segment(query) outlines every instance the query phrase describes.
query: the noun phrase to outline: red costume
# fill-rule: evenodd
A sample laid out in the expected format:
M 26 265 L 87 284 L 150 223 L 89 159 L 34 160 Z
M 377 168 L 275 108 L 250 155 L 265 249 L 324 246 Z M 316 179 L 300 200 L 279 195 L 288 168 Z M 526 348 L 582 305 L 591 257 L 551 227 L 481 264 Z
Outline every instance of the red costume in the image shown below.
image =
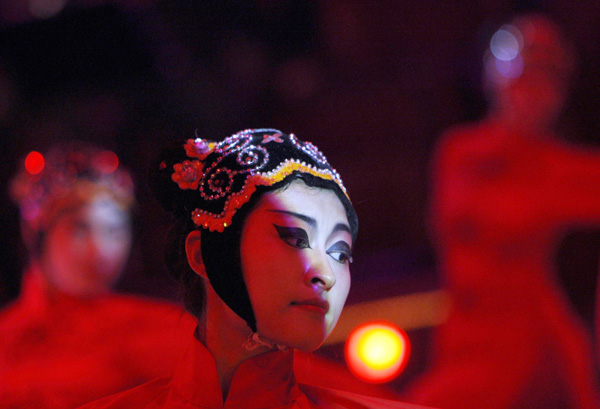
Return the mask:
M 145 300 L 137 297 L 120 295 L 106 295 L 88 299 L 77 298 L 55 293 L 51 295 L 43 286 L 39 271 L 30 271 L 25 278 L 21 298 L 0 313 L 0 405 L 4 408 L 54 408 L 72 408 L 99 398 L 140 384 L 172 370 L 185 347 L 181 345 L 182 332 L 190 322 L 190 318 L 176 306 L 161 302 Z
M 242 362 L 235 373 L 227 397 L 224 403 L 215 362 L 213 356 L 201 343 L 194 339 L 175 372 L 173 377 L 158 379 L 128 391 L 108 397 L 87 405 L 83 409 L 95 409 L 166 408 L 255 409 L 264 408 L 275 409 L 280 408 L 293 409 L 323 408 L 382 409 L 389 408 L 418 409 L 418 406 L 313 386 L 296 383 L 293 367 L 294 353 L 290 350 L 285 352 L 276 350 L 255 356 Z
M 165 151 L 163 159 L 157 163 L 150 184 L 162 205 L 179 218 L 191 219 L 199 230 L 186 228 L 186 255 L 190 269 L 183 269 L 182 279 L 189 284 L 187 297 L 200 297 L 197 281 L 202 279 L 206 289 L 204 302 L 190 303 L 190 310 L 202 319 L 199 339 L 205 339 L 215 356 L 198 339 L 190 337 L 188 350 L 172 377 L 160 379 L 87 405 L 86 408 L 214 408 L 242 409 L 377 408 L 417 408 L 413 405 L 296 383 L 293 349 L 285 347 L 299 345 L 299 349 L 310 350 L 317 348 L 333 328 L 346 298 L 350 282 L 351 247 L 357 232 L 357 218 L 338 173 L 315 146 L 274 129 L 247 129 L 216 143 L 201 138 L 189 139 L 182 147 Z M 271 212 L 302 220 L 307 226 L 293 228 L 295 222 L 282 220 L 288 227 L 274 225 L 276 231 L 271 230 Z M 249 214 L 237 213 L 257 191 L 266 196 L 271 191 L 263 189 L 273 189 L 273 195 L 264 197 Z M 265 333 L 259 334 L 250 294 L 256 295 L 263 314 Z M 311 249 L 305 227 L 313 237 L 315 253 L 302 252 Z M 290 184 L 300 175 L 307 177 L 297 184 L 280 185 L 287 177 Z M 308 213 L 300 215 L 295 209 L 306 205 Z M 330 213 L 321 211 L 320 206 L 334 206 Z
M 567 228 L 579 225 L 600 224 L 600 152 L 571 146 L 551 136 L 517 135 L 490 121 L 451 132 L 442 142 L 436 156 L 433 178 L 432 220 L 441 269 L 453 301 L 448 321 L 438 329 L 435 364 L 412 392 L 415 402 L 448 409 L 503 408 L 599 408 L 589 335 L 569 304 L 557 281 L 553 259 L 556 247 Z

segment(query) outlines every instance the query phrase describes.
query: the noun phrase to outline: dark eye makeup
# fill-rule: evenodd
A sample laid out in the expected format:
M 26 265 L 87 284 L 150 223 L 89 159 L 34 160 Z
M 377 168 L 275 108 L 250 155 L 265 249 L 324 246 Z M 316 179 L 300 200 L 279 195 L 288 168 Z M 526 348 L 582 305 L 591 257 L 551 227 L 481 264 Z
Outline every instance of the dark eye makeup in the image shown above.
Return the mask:
M 303 228 L 283 226 L 273 224 L 281 240 L 294 248 L 301 249 L 311 248 L 307 232 Z M 327 254 L 336 261 L 342 264 L 348 263 L 352 263 L 352 250 L 347 242 L 340 240 L 332 245 L 327 251 Z
M 310 245 L 307 232 L 304 229 L 295 227 L 280 226 L 275 224 L 273 224 L 280 238 L 287 244 L 295 248 L 302 249 L 307 248 L 311 248 Z
M 352 258 L 352 251 L 349 245 L 344 241 L 339 241 L 334 244 L 327 250 L 327 254 L 331 256 L 335 260 L 340 263 L 344 264 L 345 263 L 352 263 L 353 259 Z

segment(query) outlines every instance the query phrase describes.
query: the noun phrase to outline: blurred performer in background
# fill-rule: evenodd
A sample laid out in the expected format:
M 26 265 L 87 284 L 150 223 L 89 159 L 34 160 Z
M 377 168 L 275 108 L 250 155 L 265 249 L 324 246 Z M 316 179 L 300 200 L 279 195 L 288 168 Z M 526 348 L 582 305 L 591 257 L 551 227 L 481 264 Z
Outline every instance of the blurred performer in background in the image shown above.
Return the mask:
M 23 239 L 29 251 L 30 265 L 23 278 L 22 290 L 19 298 L 0 313 L 0 405 L 4 408 L 72 408 L 89 401 L 136 385 L 170 370 L 181 349 L 178 339 L 185 320 L 178 306 L 111 293 L 112 286 L 120 276 L 128 258 L 131 245 L 131 211 L 135 200 L 131 176 L 118 166 L 118 158 L 114 153 L 84 144 L 73 144 L 54 149 L 45 157 L 37 153 L 30 154 L 11 185 L 11 195 L 20 207 Z
M 600 152 L 569 145 L 554 135 L 553 127 L 564 103 L 574 64 L 574 55 L 554 23 L 539 14 L 517 18 L 494 33 L 485 60 L 485 84 L 491 96 L 491 110 L 482 122 L 452 130 L 446 134 L 438 148 L 433 167 L 433 190 L 431 206 L 431 220 L 442 273 L 453 302 L 447 323 L 437 330 L 433 368 L 410 390 L 414 402 L 447 409 L 570 408 L 585 409 L 600 408 L 589 334 L 558 284 L 554 261 L 555 250 L 562 236 L 569 227 L 600 224 Z

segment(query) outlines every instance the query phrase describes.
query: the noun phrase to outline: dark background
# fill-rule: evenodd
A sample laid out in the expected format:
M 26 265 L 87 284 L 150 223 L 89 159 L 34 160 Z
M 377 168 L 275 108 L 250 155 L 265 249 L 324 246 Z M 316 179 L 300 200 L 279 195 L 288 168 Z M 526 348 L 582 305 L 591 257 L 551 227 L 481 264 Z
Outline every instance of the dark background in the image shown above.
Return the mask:
M 146 166 L 159 149 L 170 142 L 198 136 L 217 140 L 246 127 L 275 127 L 316 143 L 341 174 L 360 216 L 360 232 L 355 254 L 350 302 L 435 289 L 440 285 L 425 220 L 428 189 L 428 165 L 440 132 L 455 124 L 480 118 L 486 110 L 480 86 L 481 58 L 490 34 L 519 10 L 547 11 L 563 28 L 576 47 L 579 61 L 578 72 L 559 130 L 566 140 L 597 147 L 600 139 L 600 3 L 594 0 L 521 2 L 489 0 L 471 1 L 383 1 L 335 0 L 329 1 L 155 0 L 44 0 L 4 0 L 0 5 L 0 181 L 3 189 L 0 247 L 0 306 L 16 296 L 26 255 L 19 241 L 17 210 L 6 197 L 6 186 L 18 163 L 31 149 L 43 151 L 60 140 L 83 139 L 113 149 L 137 179 L 136 239 L 130 264 L 118 289 L 176 300 L 178 287 L 167 277 L 162 256 L 163 238 L 169 223 L 145 187 Z M 581 314 L 592 328 L 599 247 L 597 230 L 570 233 L 557 257 L 564 285 Z M 412 373 L 421 370 L 427 362 L 428 330 L 414 331 L 415 352 Z

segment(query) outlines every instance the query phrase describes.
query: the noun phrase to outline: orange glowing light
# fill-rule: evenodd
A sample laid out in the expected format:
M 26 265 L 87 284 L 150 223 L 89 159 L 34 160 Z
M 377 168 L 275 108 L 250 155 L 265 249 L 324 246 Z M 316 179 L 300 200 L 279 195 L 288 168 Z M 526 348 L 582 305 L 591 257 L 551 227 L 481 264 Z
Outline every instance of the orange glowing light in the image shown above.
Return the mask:
M 38 174 L 43 170 L 45 165 L 45 161 L 44 156 L 40 153 L 36 151 L 32 151 L 26 156 L 25 161 L 25 168 L 28 173 L 33 175 Z
M 348 338 L 345 351 L 347 364 L 352 372 L 361 379 L 374 383 L 381 383 L 389 381 L 398 376 L 405 366 L 408 360 L 410 349 L 410 344 L 406 333 L 396 326 L 387 322 L 370 322 L 359 326 L 352 332 Z

